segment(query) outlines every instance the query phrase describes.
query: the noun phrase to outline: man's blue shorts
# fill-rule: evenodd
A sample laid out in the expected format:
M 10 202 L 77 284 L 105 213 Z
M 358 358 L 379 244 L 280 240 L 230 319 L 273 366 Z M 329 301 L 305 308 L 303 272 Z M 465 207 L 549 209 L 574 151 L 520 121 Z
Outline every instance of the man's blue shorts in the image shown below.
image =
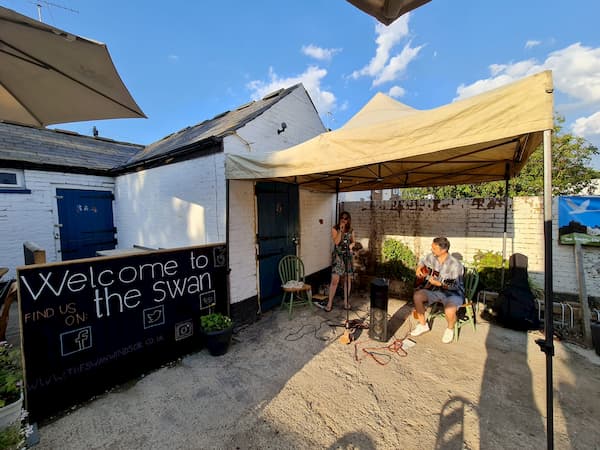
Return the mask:
M 423 290 L 427 297 L 428 305 L 431 305 L 438 302 L 442 303 L 445 307 L 449 305 L 453 305 L 457 307 L 461 306 L 464 302 L 464 298 L 459 294 L 455 292 L 449 291 L 444 291 L 438 290 L 434 291 L 427 289 Z

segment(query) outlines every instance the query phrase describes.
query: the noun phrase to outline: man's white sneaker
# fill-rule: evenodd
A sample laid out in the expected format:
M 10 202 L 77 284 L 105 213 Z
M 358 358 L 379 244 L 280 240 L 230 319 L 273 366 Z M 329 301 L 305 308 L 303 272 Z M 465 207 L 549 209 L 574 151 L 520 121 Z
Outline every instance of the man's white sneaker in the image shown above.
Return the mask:
M 454 331 L 455 330 L 446 328 L 442 337 L 442 342 L 446 344 L 450 343 L 453 341 L 454 335 Z
M 410 335 L 414 337 L 418 336 L 427 332 L 431 330 L 427 324 L 422 324 L 418 323 L 416 327 L 411 331 Z

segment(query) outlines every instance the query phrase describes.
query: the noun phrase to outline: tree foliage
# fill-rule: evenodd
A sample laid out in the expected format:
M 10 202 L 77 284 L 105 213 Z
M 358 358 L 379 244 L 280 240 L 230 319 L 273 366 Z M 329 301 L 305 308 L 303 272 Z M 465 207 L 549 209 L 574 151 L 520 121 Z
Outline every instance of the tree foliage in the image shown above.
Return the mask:
M 592 189 L 592 179 L 600 177 L 600 172 L 590 168 L 592 156 L 600 154 L 598 149 L 581 137 L 563 132 L 564 117 L 557 115 L 555 119 L 554 131 L 552 137 L 552 179 L 553 195 L 571 195 L 579 193 L 584 189 Z M 427 188 L 410 188 L 401 190 L 402 199 L 417 199 L 428 198 L 432 199 L 453 198 L 500 197 L 505 195 L 505 180 L 496 182 L 468 185 L 455 185 Z M 531 155 L 519 175 L 509 181 L 509 197 L 543 195 L 543 148 L 541 144 Z

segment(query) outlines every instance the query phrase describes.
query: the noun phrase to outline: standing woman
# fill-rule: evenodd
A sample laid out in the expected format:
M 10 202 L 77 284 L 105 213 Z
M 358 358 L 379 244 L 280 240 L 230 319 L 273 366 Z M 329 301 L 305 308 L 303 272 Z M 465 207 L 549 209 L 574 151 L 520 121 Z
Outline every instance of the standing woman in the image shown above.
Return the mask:
M 344 309 L 350 309 L 349 299 L 351 284 L 351 277 L 353 273 L 352 250 L 355 241 L 354 232 L 351 226 L 351 217 L 349 213 L 344 211 L 340 215 L 340 221 L 331 229 L 331 234 L 334 245 L 332 257 L 332 277 L 329 289 L 329 297 L 327 306 L 324 311 L 331 312 L 333 305 L 333 301 L 340 278 L 343 277 L 344 281 Z

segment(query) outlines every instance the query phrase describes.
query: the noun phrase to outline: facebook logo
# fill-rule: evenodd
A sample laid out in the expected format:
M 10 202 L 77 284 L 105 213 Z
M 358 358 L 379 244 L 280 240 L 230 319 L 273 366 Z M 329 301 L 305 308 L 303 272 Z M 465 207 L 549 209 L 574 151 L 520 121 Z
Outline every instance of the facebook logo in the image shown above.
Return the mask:
M 78 329 L 63 333 L 60 334 L 61 348 L 61 355 L 65 356 L 85 350 L 92 347 L 92 335 L 90 326 L 86 326 Z

